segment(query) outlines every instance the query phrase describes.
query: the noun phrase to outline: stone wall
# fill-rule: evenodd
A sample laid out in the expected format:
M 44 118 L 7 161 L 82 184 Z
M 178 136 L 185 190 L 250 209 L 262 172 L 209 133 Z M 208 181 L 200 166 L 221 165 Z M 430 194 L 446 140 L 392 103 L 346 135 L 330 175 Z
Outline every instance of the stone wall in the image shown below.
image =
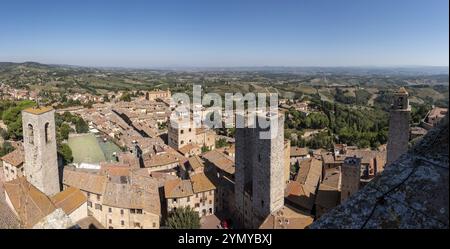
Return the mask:
M 59 174 L 58 170 L 56 140 L 54 109 L 40 114 L 35 114 L 24 111 L 22 111 L 22 120 L 24 139 L 25 164 L 24 167 L 27 180 L 44 193 L 49 196 L 53 195 L 60 192 Z M 48 124 L 47 133 L 47 140 L 46 137 L 46 124 Z M 33 133 L 28 125 L 32 125 Z

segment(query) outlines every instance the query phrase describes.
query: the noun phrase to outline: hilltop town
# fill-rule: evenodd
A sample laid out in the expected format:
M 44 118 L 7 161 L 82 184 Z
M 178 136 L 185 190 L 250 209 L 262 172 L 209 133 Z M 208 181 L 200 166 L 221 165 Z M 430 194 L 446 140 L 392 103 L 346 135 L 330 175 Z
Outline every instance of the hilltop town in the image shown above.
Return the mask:
M 448 82 L 441 85 L 442 76 L 398 76 L 398 81 L 370 84 L 382 76 L 328 76 L 239 72 L 230 73 L 128 72 L 88 69 L 50 69 L 44 65 L 27 64 L 16 67 L 7 64 L 0 80 L 1 111 L 0 228 L 83 228 L 136 229 L 183 228 L 179 213 L 188 213 L 191 228 L 306 228 L 339 205 L 344 203 L 404 153 L 447 115 L 448 97 Z M 177 92 L 190 93 L 196 81 L 208 92 L 224 93 L 230 91 L 279 93 L 278 113 L 257 112 L 278 124 L 277 136 L 270 139 L 258 138 L 258 128 L 234 128 L 225 114 L 219 122 L 232 128 L 212 128 L 194 125 L 192 117 L 209 117 L 217 110 L 221 112 L 223 108 L 214 109 L 206 103 L 181 113 L 170 98 Z M 119 78 L 110 85 L 104 83 L 112 77 Z M 353 78 L 352 83 L 346 83 L 347 77 Z M 152 80 L 150 74 L 160 75 Z

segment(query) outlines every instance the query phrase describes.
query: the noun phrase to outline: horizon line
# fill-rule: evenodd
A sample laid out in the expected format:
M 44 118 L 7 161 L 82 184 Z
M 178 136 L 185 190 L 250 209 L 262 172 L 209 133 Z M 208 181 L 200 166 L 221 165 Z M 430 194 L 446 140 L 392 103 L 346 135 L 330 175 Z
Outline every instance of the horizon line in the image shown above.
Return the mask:
M 31 63 L 35 63 L 44 65 L 63 66 L 81 67 L 94 68 L 101 68 L 144 69 L 154 69 L 175 68 L 198 69 L 216 69 L 239 68 L 359 68 L 363 69 L 374 68 L 416 68 L 420 67 L 441 68 L 449 68 L 449 65 L 425 65 L 415 64 L 383 65 L 233 65 L 216 66 L 194 65 L 160 65 L 138 66 L 127 66 L 123 65 L 119 66 L 97 65 L 81 64 L 59 63 L 52 63 L 29 60 L 21 61 L 16 61 L 12 60 L 6 61 L 0 61 L 0 63 L 13 63 L 18 64 Z

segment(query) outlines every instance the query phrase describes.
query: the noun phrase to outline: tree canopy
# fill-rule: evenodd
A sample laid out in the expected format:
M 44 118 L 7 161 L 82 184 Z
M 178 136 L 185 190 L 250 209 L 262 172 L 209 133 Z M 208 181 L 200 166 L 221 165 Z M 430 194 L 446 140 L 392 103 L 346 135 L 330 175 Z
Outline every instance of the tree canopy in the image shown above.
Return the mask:
M 169 228 L 174 229 L 199 229 L 200 227 L 200 218 L 198 214 L 199 213 L 195 211 L 189 207 L 183 208 L 185 207 L 180 207 L 182 208 L 178 208 L 175 210 L 170 212 L 167 220 L 167 224 Z

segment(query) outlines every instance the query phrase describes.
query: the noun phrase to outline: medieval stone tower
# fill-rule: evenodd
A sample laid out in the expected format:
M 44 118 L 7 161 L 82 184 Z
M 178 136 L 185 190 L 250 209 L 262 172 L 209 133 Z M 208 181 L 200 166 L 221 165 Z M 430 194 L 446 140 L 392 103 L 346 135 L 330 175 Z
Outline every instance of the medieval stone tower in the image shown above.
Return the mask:
M 236 209 L 238 222 L 250 228 L 257 228 L 264 220 L 268 215 L 284 206 L 284 195 L 285 181 L 284 170 L 284 114 L 259 113 L 258 116 L 264 118 L 271 123 L 270 129 L 264 129 L 257 123 L 255 128 L 240 128 L 236 129 L 236 160 L 235 183 L 235 191 Z M 261 132 L 270 132 L 269 138 L 260 138 Z
M 408 96 L 408 92 L 402 87 L 394 94 L 393 103 L 390 112 L 389 128 L 387 150 L 387 165 L 388 165 L 397 159 L 403 154 L 407 152 L 408 148 L 409 137 L 410 127 L 409 123 L 410 121 L 410 114 L 411 110 L 409 105 Z
M 346 157 L 343 164 L 341 167 L 341 204 L 352 195 L 358 191 L 360 186 L 361 170 L 361 158 L 353 157 Z
M 22 124 L 23 128 L 25 160 L 24 169 L 27 180 L 44 193 L 49 196 L 53 195 L 60 192 L 59 176 L 57 160 L 57 153 L 55 127 L 54 109 L 50 107 L 40 107 L 36 108 L 29 108 L 22 111 Z

